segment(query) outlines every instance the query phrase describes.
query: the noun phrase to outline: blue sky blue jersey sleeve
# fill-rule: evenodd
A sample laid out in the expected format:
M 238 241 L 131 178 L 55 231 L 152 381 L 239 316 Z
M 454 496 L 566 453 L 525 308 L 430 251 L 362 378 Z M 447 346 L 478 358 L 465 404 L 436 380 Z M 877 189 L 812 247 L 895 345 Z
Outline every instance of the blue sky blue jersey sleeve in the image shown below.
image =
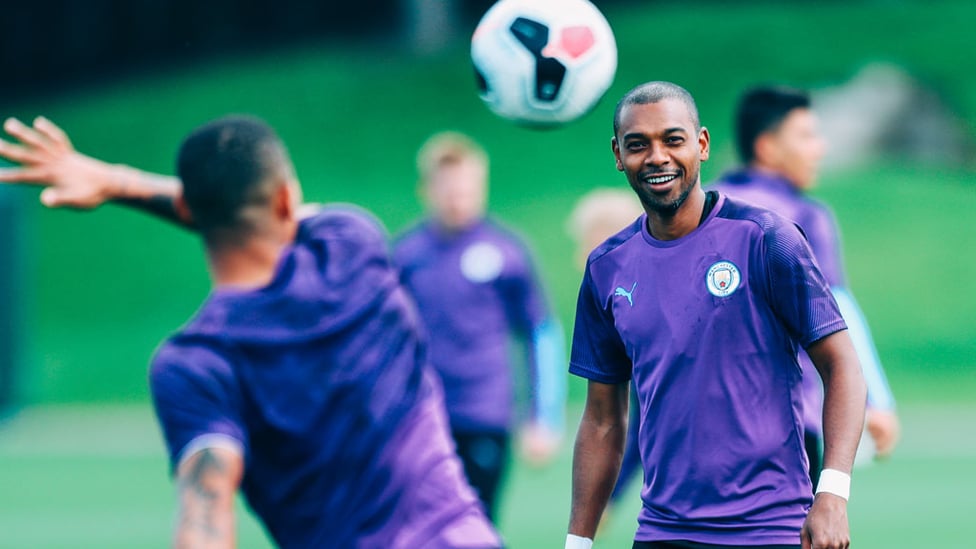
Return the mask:
M 565 347 L 565 339 L 562 325 L 555 317 L 551 317 L 534 328 L 530 344 L 534 352 L 535 374 L 533 393 L 535 397 L 534 416 L 537 421 L 556 432 L 561 432 L 565 429 L 564 407 L 566 395 L 566 378 L 564 369 L 566 364 Z
M 530 251 L 517 239 L 512 237 L 511 257 L 507 262 L 500 281 L 506 311 L 512 327 L 527 345 L 525 358 L 530 375 L 531 418 L 558 432 L 564 428 L 564 411 L 566 388 L 565 369 L 565 339 L 560 322 L 551 314 L 541 282 L 534 270 Z
M 589 263 L 579 292 L 573 336 L 569 371 L 573 374 L 590 380 L 608 384 L 617 384 L 627 382 L 632 376 L 632 364 L 620 335 L 615 328 L 609 301 L 602 299 L 591 274 L 591 263 Z
M 529 397 L 531 401 L 530 415 L 532 419 L 557 432 L 562 432 L 565 422 L 566 378 L 564 369 L 566 364 L 565 337 L 562 331 L 562 324 L 551 314 L 541 282 L 533 267 L 532 255 L 519 238 L 510 234 L 505 266 L 498 282 L 509 323 L 516 335 L 526 343 L 525 358 L 530 377 Z
M 846 325 L 831 291 L 802 232 L 794 225 L 783 218 L 776 217 L 770 221 L 764 232 L 762 252 L 767 263 L 767 282 L 770 293 L 770 301 L 773 308 L 797 342 L 804 348 L 837 331 L 845 329 Z
M 862 312 L 852 294 L 842 287 L 833 287 L 833 292 L 841 313 L 845 320 L 862 368 L 863 375 L 868 389 L 868 406 L 876 409 L 891 410 L 895 408 L 895 400 L 873 341 L 870 330 Z

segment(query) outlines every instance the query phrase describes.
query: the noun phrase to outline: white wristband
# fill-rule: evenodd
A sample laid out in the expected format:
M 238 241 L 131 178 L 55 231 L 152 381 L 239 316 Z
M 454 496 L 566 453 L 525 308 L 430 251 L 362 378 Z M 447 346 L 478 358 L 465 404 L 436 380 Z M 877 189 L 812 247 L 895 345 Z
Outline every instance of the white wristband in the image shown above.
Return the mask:
M 822 469 L 817 487 L 815 493 L 827 492 L 838 496 L 846 500 L 849 500 L 851 478 L 849 474 L 833 469 Z
M 571 534 L 567 534 L 565 545 L 565 549 L 591 549 L 594 541 L 591 539 Z

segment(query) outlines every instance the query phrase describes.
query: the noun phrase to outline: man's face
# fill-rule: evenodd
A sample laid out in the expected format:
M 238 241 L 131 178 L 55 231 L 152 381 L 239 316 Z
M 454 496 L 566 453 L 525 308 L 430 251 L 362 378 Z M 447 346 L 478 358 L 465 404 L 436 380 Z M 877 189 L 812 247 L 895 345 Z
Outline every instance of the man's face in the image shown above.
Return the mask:
M 624 172 L 631 186 L 648 212 L 671 216 L 679 210 L 693 188 L 699 183 L 701 162 L 708 159 L 709 149 L 709 137 L 707 129 L 696 130 L 694 121 L 684 102 L 676 99 L 665 99 L 655 103 L 628 105 L 624 107 L 620 114 L 618 135 L 613 138 L 612 145 L 618 170 Z
M 426 198 L 431 215 L 445 228 L 451 230 L 461 230 L 473 224 L 483 217 L 486 205 L 486 168 L 481 162 L 468 158 L 456 163 L 440 166 L 431 176 L 425 187 Z
M 819 130 L 816 117 L 810 109 L 801 108 L 792 110 L 777 128 L 759 137 L 766 140 L 765 149 L 756 149 L 764 157 L 758 159 L 768 168 L 782 175 L 801 190 L 807 190 L 815 185 L 820 163 L 825 153 L 825 144 Z

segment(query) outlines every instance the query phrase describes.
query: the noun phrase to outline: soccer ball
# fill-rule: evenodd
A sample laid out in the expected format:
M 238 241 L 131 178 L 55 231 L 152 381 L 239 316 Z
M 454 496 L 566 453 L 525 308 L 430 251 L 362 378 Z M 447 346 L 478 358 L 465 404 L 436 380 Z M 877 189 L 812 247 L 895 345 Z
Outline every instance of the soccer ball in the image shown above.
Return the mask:
M 589 0 L 499 0 L 484 15 L 473 34 L 471 52 L 481 99 L 499 116 L 529 125 L 556 125 L 573 121 L 591 110 L 606 92 L 614 78 L 617 62 L 617 50 L 611 27 L 599 11 Z

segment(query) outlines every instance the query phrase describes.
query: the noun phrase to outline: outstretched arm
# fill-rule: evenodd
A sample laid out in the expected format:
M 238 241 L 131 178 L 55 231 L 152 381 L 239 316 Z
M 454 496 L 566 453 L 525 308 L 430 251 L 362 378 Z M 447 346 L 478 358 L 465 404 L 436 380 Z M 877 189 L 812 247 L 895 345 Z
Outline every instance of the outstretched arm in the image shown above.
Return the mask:
M 231 548 L 235 546 L 235 523 L 234 510 L 235 496 L 243 474 L 243 459 L 239 453 L 225 448 L 204 448 L 183 460 L 178 467 L 177 478 L 179 509 L 173 545 L 177 548 L 204 548 L 208 549 Z
M 864 421 L 866 389 L 855 349 L 847 331 L 842 329 L 814 343 L 806 350 L 824 381 L 825 395 L 823 415 L 824 433 L 824 466 L 813 504 L 801 532 L 801 539 L 804 549 L 846 549 L 850 543 L 847 504 L 851 472 Z
M 569 528 L 569 534 L 592 540 L 617 477 L 623 452 L 627 426 L 628 384 L 611 385 L 590 381 L 588 385 L 587 400 L 577 435 L 573 461 L 572 488 L 572 503 Z
M 94 209 L 106 202 L 114 202 L 147 212 L 161 218 L 191 229 L 192 224 L 184 209 L 178 207 L 178 199 L 183 187 L 177 178 L 146 172 L 124 165 L 107 163 L 76 151 L 64 131 L 46 118 L 38 117 L 30 127 L 13 118 L 7 119 L 2 127 L 18 142 L 0 141 L 0 157 L 18 164 L 16 168 L 0 169 L 0 183 L 25 183 L 46 187 L 41 194 L 41 203 L 52 208 Z

